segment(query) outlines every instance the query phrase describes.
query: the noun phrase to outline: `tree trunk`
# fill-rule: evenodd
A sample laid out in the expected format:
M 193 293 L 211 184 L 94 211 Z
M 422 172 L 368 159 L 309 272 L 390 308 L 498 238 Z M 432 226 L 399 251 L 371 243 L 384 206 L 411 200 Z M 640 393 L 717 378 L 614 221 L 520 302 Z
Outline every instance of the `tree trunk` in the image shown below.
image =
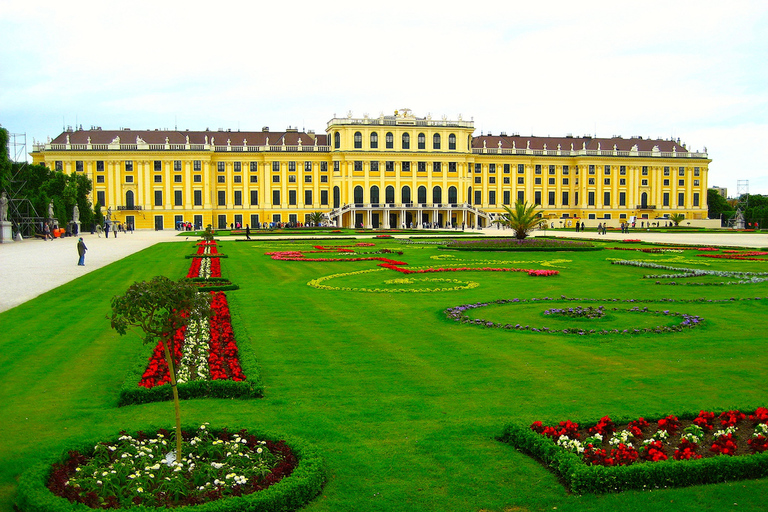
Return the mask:
M 182 440 L 180 417 L 180 408 L 177 385 L 172 356 L 169 347 L 169 340 L 163 340 L 163 347 L 169 370 L 173 395 L 176 425 L 176 460 L 179 464 L 181 462 Z

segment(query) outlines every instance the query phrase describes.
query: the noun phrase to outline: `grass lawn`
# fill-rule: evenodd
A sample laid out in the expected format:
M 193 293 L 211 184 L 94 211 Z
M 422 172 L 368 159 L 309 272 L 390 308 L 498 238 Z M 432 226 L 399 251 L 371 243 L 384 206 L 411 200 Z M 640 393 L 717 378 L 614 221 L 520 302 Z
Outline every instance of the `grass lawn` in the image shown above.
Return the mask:
M 662 334 L 583 336 L 488 329 L 449 321 L 442 312 L 446 307 L 505 298 L 575 297 L 605 299 L 713 299 L 768 297 L 768 283 L 732 286 L 662 286 L 641 276 L 662 271 L 609 264 L 612 257 L 713 270 L 768 271 L 768 262 L 721 260 L 699 257 L 697 252 L 650 254 L 631 251 L 492 253 L 438 250 L 434 245 L 404 245 L 392 240 L 364 240 L 377 244 L 359 251 L 402 250 L 404 255 L 375 255 L 408 262 L 408 268 L 483 266 L 560 270 L 554 277 L 531 277 L 521 272 L 462 272 L 407 275 L 375 266 L 377 262 L 301 262 L 272 260 L 265 252 L 312 249 L 313 241 L 223 242 L 222 274 L 241 288 L 228 294 L 236 334 L 244 350 L 256 351 L 266 397 L 251 401 L 193 400 L 182 402 L 182 421 L 188 425 L 208 421 L 215 426 L 257 427 L 304 439 L 324 451 L 330 474 L 323 492 L 305 511 L 521 511 L 765 510 L 766 479 L 685 488 L 584 496 L 569 495 L 551 472 L 530 458 L 495 440 L 505 423 L 513 419 L 526 422 L 645 415 L 768 404 L 765 387 L 768 346 L 764 331 L 768 300 L 642 304 L 650 309 L 669 309 L 704 317 L 704 325 L 678 333 Z M 106 319 L 111 297 L 122 293 L 133 282 L 161 274 L 174 278 L 186 276 L 193 244 L 160 244 L 81 278 L 0 315 L 0 503 L 0 511 L 11 511 L 17 475 L 38 458 L 62 450 L 75 439 L 114 436 L 120 430 L 173 426 L 173 411 L 170 402 L 116 408 L 118 390 L 141 350 L 139 335 L 117 336 Z M 502 322 L 581 327 L 586 322 L 544 316 L 543 309 L 564 304 L 525 304 L 478 309 L 477 317 Z M 613 312 L 591 323 L 612 328 L 658 325 L 657 317 Z M 458 287 L 454 284 L 429 279 L 449 279 L 475 285 L 458 290 L 411 293 L 398 290 Z M 332 289 L 312 288 L 306 283 L 333 274 L 322 283 Z M 322 241 L 324 245 L 351 245 L 354 240 Z M 344 288 L 376 289 L 380 292 L 351 291 Z M 691 279 L 696 282 L 722 280 L 706 277 Z

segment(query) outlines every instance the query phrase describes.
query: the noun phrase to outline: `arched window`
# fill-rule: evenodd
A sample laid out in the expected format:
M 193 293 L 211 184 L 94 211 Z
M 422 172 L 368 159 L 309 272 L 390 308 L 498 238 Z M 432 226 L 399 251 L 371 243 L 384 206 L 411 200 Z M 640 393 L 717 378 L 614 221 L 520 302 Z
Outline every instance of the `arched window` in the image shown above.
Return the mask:
M 361 132 L 355 132 L 354 137 L 354 148 L 357 149 L 361 149 L 362 147 L 362 136 Z
M 354 203 L 358 204 L 362 204 L 364 202 L 363 199 L 363 187 L 361 186 L 356 186 L 354 189 L 353 198 L 354 196 Z
M 335 208 L 339 208 L 340 206 L 340 188 L 336 185 L 333 190 L 333 207 Z
M 645 192 L 644 191 L 641 195 L 641 208 L 645 209 L 648 205 L 648 194 Z
M 423 133 L 419 133 L 418 136 L 418 149 L 425 149 L 425 136 Z
M 370 191 L 370 202 L 375 204 L 380 202 L 379 201 L 379 190 L 378 186 L 374 185 L 372 185 Z
M 452 186 L 448 188 L 448 203 L 452 203 L 453 204 L 458 203 L 457 195 L 457 191 L 456 187 Z
M 388 132 L 385 137 L 386 141 L 386 149 L 393 149 L 393 140 L 394 140 L 392 132 Z
M 433 189 L 433 203 L 437 204 L 442 203 L 442 190 L 440 186 L 435 186 Z
M 456 138 L 455 134 L 450 134 L 449 137 L 449 150 L 455 150 L 456 148 Z
M 401 198 L 403 203 L 410 203 L 411 201 L 411 190 L 409 186 L 404 186 L 402 189 L 401 194 Z
M 339 149 L 340 147 L 340 134 L 339 132 L 335 132 L 334 135 L 334 145 L 335 149 Z
M 426 203 L 427 190 L 425 186 L 420 186 L 417 191 L 418 199 L 418 203 Z
M 125 200 L 125 204 L 126 208 L 132 210 L 134 207 L 134 192 L 130 190 L 128 190 L 127 192 L 126 190 Z
M 395 201 L 395 190 L 393 186 L 387 186 L 385 190 L 385 202 L 388 203 L 394 203 Z
M 440 134 L 434 134 L 433 137 L 433 149 L 441 149 L 441 139 Z
M 410 149 L 410 137 L 408 133 L 403 133 L 402 138 L 402 149 Z
M 370 146 L 373 150 L 374 149 L 378 148 L 378 136 L 376 132 L 372 132 L 370 136 Z

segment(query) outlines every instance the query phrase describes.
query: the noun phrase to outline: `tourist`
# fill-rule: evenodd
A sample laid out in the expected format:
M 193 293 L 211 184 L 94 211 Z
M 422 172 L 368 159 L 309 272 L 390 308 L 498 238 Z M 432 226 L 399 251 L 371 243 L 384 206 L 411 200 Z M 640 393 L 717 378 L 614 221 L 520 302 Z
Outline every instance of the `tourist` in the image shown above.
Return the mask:
M 50 227 L 47 221 L 44 225 L 43 231 L 44 235 L 44 240 L 46 241 L 50 239 L 52 239 L 51 234 Z
M 113 235 L 115 239 L 117 238 L 118 228 L 118 227 L 117 223 L 114 223 L 113 226 Z
M 597 227 L 597 233 L 600 234 L 602 233 L 602 223 L 599 223 Z
M 85 258 L 85 254 L 87 250 L 87 248 L 84 243 L 82 237 L 80 237 L 78 242 L 77 245 L 77 249 L 79 257 L 78 266 L 85 266 L 84 260 Z
M 247 241 L 248 240 L 250 240 L 250 229 L 249 225 L 246 225 L 245 232 Z

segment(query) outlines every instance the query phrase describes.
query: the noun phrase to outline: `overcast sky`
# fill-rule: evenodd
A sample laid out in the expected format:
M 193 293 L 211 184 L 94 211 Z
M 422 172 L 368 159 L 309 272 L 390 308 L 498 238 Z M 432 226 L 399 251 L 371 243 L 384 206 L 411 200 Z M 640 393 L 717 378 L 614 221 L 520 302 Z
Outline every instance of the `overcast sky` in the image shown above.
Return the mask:
M 678 138 L 691 150 L 708 150 L 711 160 L 709 185 L 725 186 L 734 196 L 738 180 L 749 180 L 749 193 L 768 193 L 768 3 L 764 0 L 694 1 L 499 1 L 456 2 L 415 0 L 379 2 L 349 1 L 219 2 L 4 0 L 0 9 L 0 124 L 12 133 L 26 134 L 27 145 L 60 134 L 65 126 L 146 129 L 284 129 L 289 126 L 323 132 L 333 115 L 375 116 L 408 107 L 418 116 L 474 119 L 477 134 L 502 132 L 551 136 L 578 135 Z

